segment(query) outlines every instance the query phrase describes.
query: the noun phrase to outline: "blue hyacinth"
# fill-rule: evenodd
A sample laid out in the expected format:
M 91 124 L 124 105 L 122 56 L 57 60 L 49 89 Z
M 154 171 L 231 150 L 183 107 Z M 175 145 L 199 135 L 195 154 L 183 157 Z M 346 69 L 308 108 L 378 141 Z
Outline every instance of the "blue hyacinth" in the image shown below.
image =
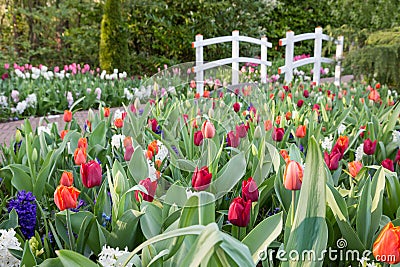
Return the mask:
M 19 224 L 22 234 L 29 240 L 34 234 L 36 223 L 36 209 L 37 207 L 35 201 L 35 196 L 30 192 L 26 192 L 23 190 L 19 192 L 18 191 L 17 196 L 10 200 L 8 206 L 8 213 L 14 208 L 18 215 Z

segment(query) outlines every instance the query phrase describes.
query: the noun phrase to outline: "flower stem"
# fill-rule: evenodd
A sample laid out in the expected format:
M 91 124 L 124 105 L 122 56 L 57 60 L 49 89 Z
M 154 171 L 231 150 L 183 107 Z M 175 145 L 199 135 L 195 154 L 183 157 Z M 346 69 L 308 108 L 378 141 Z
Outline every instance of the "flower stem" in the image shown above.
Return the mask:
M 294 190 L 292 190 L 292 203 L 291 218 L 291 223 L 293 227 L 294 220 L 295 214 L 296 203 L 295 205 L 296 197 L 296 191 Z

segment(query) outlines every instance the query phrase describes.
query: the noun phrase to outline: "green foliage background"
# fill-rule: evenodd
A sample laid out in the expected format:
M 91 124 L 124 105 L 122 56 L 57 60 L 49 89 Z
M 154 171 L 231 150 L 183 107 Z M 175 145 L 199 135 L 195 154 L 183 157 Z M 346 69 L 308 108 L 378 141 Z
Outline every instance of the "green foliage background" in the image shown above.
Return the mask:
M 284 37 L 286 31 L 290 29 L 296 33 L 312 32 L 316 26 L 320 26 L 333 35 L 345 34 L 346 51 L 352 51 L 365 46 L 369 33 L 400 26 L 400 6 L 397 0 L 363 0 L 353 1 L 349 0 L 297 1 L 284 0 L 278 1 L 259 0 L 255 1 L 245 0 L 214 1 L 204 0 L 183 1 L 161 0 L 115 0 L 121 3 L 122 20 L 119 24 L 119 32 L 127 35 L 128 55 L 124 53 L 124 45 L 116 53 L 127 61 L 126 71 L 133 74 L 151 74 L 164 64 L 172 65 L 183 62 L 194 61 L 195 54 L 190 45 L 196 34 L 200 33 L 209 38 L 231 34 L 232 30 L 239 30 L 241 34 L 256 37 L 267 36 L 274 46 L 269 52 L 269 61 L 283 57 L 283 49 L 277 46 L 279 38 Z M 22 64 L 29 62 L 33 64 L 44 64 L 52 66 L 67 64 L 72 62 L 87 63 L 93 66 L 99 66 L 100 34 L 101 22 L 106 1 L 102 0 L 7 0 L 0 3 L 0 63 L 16 62 Z M 230 55 L 229 43 L 205 48 L 205 60 L 212 60 Z M 259 56 L 259 48 L 241 43 L 243 56 Z M 296 54 L 311 53 L 313 43 L 305 41 L 297 49 Z

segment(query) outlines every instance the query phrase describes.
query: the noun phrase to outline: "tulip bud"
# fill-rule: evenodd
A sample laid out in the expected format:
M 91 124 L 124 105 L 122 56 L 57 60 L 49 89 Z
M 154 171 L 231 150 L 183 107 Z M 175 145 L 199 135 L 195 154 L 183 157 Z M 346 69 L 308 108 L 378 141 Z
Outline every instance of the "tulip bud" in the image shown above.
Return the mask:
M 214 117 L 214 109 L 210 108 L 208 112 L 209 119 L 210 118 Z
M 16 131 L 15 138 L 16 142 L 18 143 L 22 140 L 22 136 L 21 132 L 17 129 Z
M 116 120 L 115 118 L 114 125 L 118 128 L 122 128 L 123 126 L 123 120 L 121 118 L 117 118 Z
M 119 170 L 116 175 L 114 180 L 114 184 L 115 192 L 119 195 L 121 196 L 125 191 L 125 185 L 124 178 L 121 172 Z
M 260 126 L 258 124 L 256 128 L 255 127 L 254 136 L 253 135 L 254 139 L 260 139 L 262 136 L 262 131 Z
M 83 185 L 88 188 L 92 188 L 92 187 L 101 185 L 102 179 L 102 170 L 100 165 L 97 161 L 93 160 L 92 160 L 87 163 L 82 164 L 81 167 L 80 172 L 82 180 Z
M 95 115 L 92 109 L 89 109 L 87 117 L 88 120 L 92 122 L 95 120 Z
M 201 131 L 198 131 L 194 133 L 194 143 L 196 146 L 200 146 L 203 141 L 203 135 Z
M 373 143 L 368 137 L 365 141 L 364 139 L 363 150 L 366 155 L 373 155 L 375 153 L 377 141 L 376 139 Z
M 86 150 L 83 148 L 77 148 L 74 153 L 74 161 L 76 165 L 80 165 L 85 163 L 86 161 Z
M 70 172 L 64 171 L 62 175 L 60 180 L 60 184 L 66 186 L 72 186 L 73 184 L 73 174 Z
M 63 118 L 65 122 L 70 122 L 72 119 L 72 112 L 68 110 L 65 110 L 64 112 L 64 116 Z
M 31 157 L 32 155 L 32 161 L 34 161 L 35 162 L 38 158 L 38 153 L 36 148 L 34 148 Z
M 236 113 L 240 111 L 240 107 L 241 108 L 239 103 L 237 102 L 236 101 L 233 105 L 233 108 Z
M 134 149 L 132 145 L 130 145 L 132 144 L 128 145 L 125 147 L 124 160 L 126 161 L 130 161 L 131 158 L 134 152 Z
M 392 160 L 388 158 L 387 158 L 381 162 L 381 165 L 385 168 L 393 172 L 394 172 L 394 165 Z
M 273 140 L 278 142 L 282 141 L 283 137 L 284 137 L 284 133 L 285 133 L 283 128 L 278 128 L 274 127 L 272 134 L 272 138 Z
M 286 165 L 286 168 L 284 174 L 284 185 L 286 189 L 291 190 L 300 190 L 302 182 L 303 174 L 303 170 L 301 165 L 297 162 L 293 160 L 289 160 Z
M 358 161 L 354 161 L 349 163 L 348 164 L 349 171 L 351 175 L 353 178 L 357 176 L 357 175 L 361 169 L 362 167 L 362 163 Z
M 203 123 L 202 128 L 201 130 L 204 138 L 213 138 L 215 134 L 215 128 L 213 124 L 209 121 L 208 120 Z
M 248 180 L 244 180 L 242 183 L 242 194 L 243 198 L 245 201 L 250 200 L 253 202 L 254 202 L 258 201 L 259 195 L 259 193 L 258 188 L 256 183 L 251 176 L 250 178 L 249 176 Z
M 227 144 L 229 147 L 233 147 L 235 148 L 239 146 L 240 140 L 238 134 L 233 131 L 230 131 L 227 135 Z

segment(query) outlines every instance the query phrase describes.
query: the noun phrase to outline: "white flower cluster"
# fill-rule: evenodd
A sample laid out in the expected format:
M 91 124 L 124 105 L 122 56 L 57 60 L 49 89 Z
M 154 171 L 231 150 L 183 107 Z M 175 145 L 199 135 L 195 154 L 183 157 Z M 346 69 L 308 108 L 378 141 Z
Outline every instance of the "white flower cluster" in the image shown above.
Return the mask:
M 120 118 L 122 119 L 122 117 L 123 111 L 122 111 L 119 109 L 118 109 L 114 111 L 114 115 L 113 120 L 117 120 L 115 119 Z
M 322 140 L 322 145 L 321 145 L 323 149 L 330 151 L 332 149 L 333 143 L 333 138 L 331 134 L 329 137 L 325 137 L 323 141 Z
M 134 95 L 128 88 L 124 88 L 124 95 L 126 99 L 130 101 L 131 100 L 133 99 Z
M 369 259 L 364 257 L 360 259 L 360 266 L 363 267 L 377 267 L 374 262 L 370 263 L 368 263 L 368 261 Z
M 396 142 L 395 143 L 400 141 L 400 132 L 395 130 L 395 131 L 392 132 L 392 142 Z
M 364 154 L 365 156 L 364 150 L 363 148 L 364 144 L 360 144 L 357 148 L 356 150 L 355 157 L 355 161 L 360 161 L 360 163 Z
M 118 69 L 114 69 L 114 72 L 111 74 L 107 74 L 107 73 L 104 69 L 102 72 L 100 76 L 101 79 L 112 80 L 123 79 L 127 77 L 127 73 L 125 71 L 121 73 L 118 73 Z
M 2 95 L 0 97 L 0 107 L 4 107 L 3 108 L 8 106 L 8 100 L 6 96 Z
M 15 236 L 15 230 L 13 229 L 6 230 L 0 229 L 0 266 L 15 267 L 13 266 L 17 267 L 20 265 L 20 261 L 11 254 L 8 249 L 12 249 L 21 250 L 20 244 L 16 237 Z
M 296 67 L 293 71 L 293 74 L 296 76 L 304 76 L 305 75 L 304 71 L 300 70 L 300 72 Z
M 141 88 L 136 88 L 132 89 L 135 91 L 135 97 L 141 99 L 150 97 L 152 90 L 153 87 L 150 85 L 146 87 L 144 86 L 139 87 Z
M 66 99 L 67 97 L 68 107 L 70 108 L 74 102 L 73 96 L 71 92 L 69 90 L 67 93 Z
M 23 72 L 19 69 L 15 69 L 15 74 L 16 72 L 17 77 L 24 79 L 30 79 L 28 78 L 37 79 L 41 76 L 45 78 L 47 80 L 49 80 L 54 77 L 54 73 L 52 71 L 48 71 L 48 69 L 46 66 L 42 66 L 41 69 L 34 67 L 32 67 L 31 72 L 33 73 L 27 72 Z
M 161 141 L 157 140 L 157 145 L 159 149 L 159 150 L 156 156 L 155 157 L 156 160 L 158 160 L 162 161 L 167 157 L 169 152 L 167 148 Z
M 101 252 L 100 252 L 98 261 L 102 266 L 107 267 L 112 267 L 121 266 L 123 265 L 123 261 L 122 259 L 127 257 L 129 254 L 128 248 L 126 246 L 124 250 L 119 250 L 119 248 L 114 249 L 109 246 L 105 245 L 104 245 Z M 127 266 L 131 267 L 133 264 L 128 262 Z
M 116 147 L 114 148 L 119 149 L 121 145 L 121 143 L 123 143 L 124 138 L 125 140 L 125 135 L 119 134 L 117 135 L 113 135 L 112 138 L 111 143 L 112 147 Z
M 11 108 L 11 112 L 14 113 L 18 112 L 20 114 L 24 113 L 25 110 L 30 107 L 35 107 L 37 103 L 37 97 L 35 93 L 28 95 L 26 99 L 20 102 L 18 102 L 16 108 Z M 12 99 L 13 97 L 14 101 L 17 100 L 16 103 L 19 99 L 18 98 L 19 96 L 19 92 L 15 90 L 13 90 L 14 94 L 14 97 L 12 93 Z

